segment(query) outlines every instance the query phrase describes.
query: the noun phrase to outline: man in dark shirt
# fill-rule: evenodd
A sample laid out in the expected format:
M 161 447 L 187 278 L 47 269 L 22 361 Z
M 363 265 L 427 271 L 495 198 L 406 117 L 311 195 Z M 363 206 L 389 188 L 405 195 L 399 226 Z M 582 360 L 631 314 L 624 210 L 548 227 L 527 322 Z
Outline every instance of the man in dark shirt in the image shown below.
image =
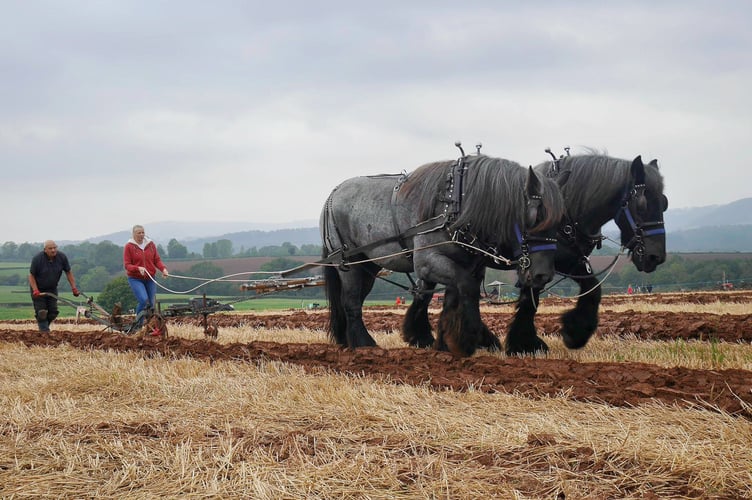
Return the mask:
M 75 281 L 67 256 L 63 253 L 58 251 L 56 243 L 50 239 L 44 242 L 44 250 L 32 258 L 30 268 L 29 281 L 36 320 L 39 326 L 39 330 L 43 332 L 49 332 L 49 326 L 59 313 L 57 305 L 58 283 L 64 271 L 74 296 L 79 296 L 79 292 L 76 286 Z

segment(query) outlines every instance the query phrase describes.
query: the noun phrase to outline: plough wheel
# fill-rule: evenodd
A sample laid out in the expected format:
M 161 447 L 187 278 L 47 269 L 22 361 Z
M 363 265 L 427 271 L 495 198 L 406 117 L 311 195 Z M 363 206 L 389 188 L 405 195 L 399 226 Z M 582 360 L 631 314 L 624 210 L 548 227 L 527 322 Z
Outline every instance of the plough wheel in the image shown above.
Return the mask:
M 153 314 L 146 323 L 139 333 L 139 336 L 144 337 L 155 337 L 168 338 L 168 332 L 167 323 L 164 317 L 159 314 Z

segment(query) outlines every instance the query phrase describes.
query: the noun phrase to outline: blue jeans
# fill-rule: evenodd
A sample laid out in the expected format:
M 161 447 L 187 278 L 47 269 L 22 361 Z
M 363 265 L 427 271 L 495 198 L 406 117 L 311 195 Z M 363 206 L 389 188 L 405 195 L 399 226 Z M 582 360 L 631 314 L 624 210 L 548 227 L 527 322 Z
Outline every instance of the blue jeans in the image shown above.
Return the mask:
M 144 280 L 128 277 L 127 280 L 137 300 L 136 316 L 149 307 L 153 308 L 156 304 L 156 283 L 151 279 Z

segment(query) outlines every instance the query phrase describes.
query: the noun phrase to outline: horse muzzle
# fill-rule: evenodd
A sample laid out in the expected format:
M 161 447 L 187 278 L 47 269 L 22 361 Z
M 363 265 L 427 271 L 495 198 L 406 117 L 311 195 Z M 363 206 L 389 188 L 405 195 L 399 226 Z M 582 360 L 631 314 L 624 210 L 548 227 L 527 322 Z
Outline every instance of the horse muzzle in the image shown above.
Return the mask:
M 650 273 L 656 270 L 657 266 L 665 262 L 665 254 L 661 255 L 653 254 L 645 254 L 639 255 L 633 252 L 632 257 L 632 261 L 638 271 L 648 273 Z
M 645 245 L 639 244 L 630 250 L 631 259 L 637 270 L 640 272 L 650 273 L 656 270 L 657 266 L 665 262 L 666 258 L 665 250 L 656 249 L 648 250 Z
M 525 269 L 520 269 L 518 275 L 519 282 L 524 287 L 536 289 L 541 289 L 553 279 L 555 270 L 552 264 L 549 270 L 543 270 L 536 266 L 532 266 Z

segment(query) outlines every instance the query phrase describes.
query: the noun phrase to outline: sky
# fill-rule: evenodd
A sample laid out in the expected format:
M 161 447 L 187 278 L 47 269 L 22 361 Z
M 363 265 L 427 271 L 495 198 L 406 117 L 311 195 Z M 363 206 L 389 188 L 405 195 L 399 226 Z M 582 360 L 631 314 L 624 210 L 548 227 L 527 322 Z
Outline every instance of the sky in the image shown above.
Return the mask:
M 457 158 L 456 140 L 470 153 L 480 141 L 484 153 L 528 165 L 548 160 L 547 146 L 559 154 L 568 145 L 574 154 L 590 147 L 620 158 L 658 159 L 671 209 L 722 204 L 752 196 L 752 29 L 752 2 L 746 1 L 464 1 L 215 1 L 0 0 L 0 180 L 4 214 L 0 221 L 0 242 L 40 242 L 46 239 L 79 240 L 129 229 L 135 225 L 163 221 L 205 222 L 218 221 L 277 224 L 317 220 L 328 194 L 342 181 L 353 176 L 410 171 L 425 163 Z

